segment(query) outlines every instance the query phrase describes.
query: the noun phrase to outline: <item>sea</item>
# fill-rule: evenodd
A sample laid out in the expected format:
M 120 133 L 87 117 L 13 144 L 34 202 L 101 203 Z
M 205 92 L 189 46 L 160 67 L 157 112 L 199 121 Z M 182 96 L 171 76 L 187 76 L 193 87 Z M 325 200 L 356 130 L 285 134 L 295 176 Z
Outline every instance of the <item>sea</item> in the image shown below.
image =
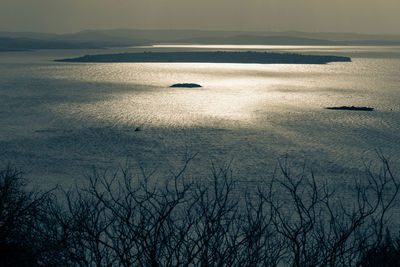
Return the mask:
M 227 169 L 234 180 L 247 185 L 269 181 L 286 163 L 294 176 L 306 173 L 344 186 L 365 174 L 367 168 L 379 173 L 380 156 L 387 158 L 394 172 L 399 176 L 400 150 L 400 46 L 283 46 L 193 45 L 157 45 L 97 50 L 44 50 L 0 53 L 0 167 L 12 166 L 21 170 L 30 183 L 41 188 L 51 188 L 57 185 L 66 187 L 81 183 L 95 170 L 110 172 L 129 166 L 138 175 L 152 175 L 161 180 L 179 173 L 190 158 L 184 175 L 193 180 L 209 179 L 216 168 Z M 74 63 L 54 62 L 55 59 L 77 57 L 87 54 L 101 54 L 145 51 L 249 51 L 349 56 L 353 61 L 317 65 L 289 64 L 161 63 Z M 352 106 L 373 107 L 374 111 L 329 110 L 325 107 Z M 202 88 L 170 88 L 174 83 L 198 83 Z

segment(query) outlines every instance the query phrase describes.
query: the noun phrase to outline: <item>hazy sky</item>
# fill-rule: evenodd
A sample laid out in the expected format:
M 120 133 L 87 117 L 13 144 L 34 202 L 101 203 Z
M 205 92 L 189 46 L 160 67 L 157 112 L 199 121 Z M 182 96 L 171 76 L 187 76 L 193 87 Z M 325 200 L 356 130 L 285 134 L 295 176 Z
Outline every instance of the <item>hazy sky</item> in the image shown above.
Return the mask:
M 88 29 L 133 28 L 175 29 L 248 30 L 282 31 L 287 30 L 348 32 L 400 34 L 400 0 L 0 0 L 0 30 L 15 31 L 66 32 L 73 32 Z

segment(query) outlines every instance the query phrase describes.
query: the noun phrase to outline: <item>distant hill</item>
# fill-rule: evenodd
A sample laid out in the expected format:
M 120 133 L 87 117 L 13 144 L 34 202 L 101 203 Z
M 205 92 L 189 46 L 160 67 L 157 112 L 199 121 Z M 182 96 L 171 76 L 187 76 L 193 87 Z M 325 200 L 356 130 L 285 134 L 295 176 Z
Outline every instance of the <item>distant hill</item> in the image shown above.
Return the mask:
M 59 36 L 58 34 L 48 33 L 28 32 L 14 32 L 0 31 L 0 37 L 17 38 L 26 38 L 44 40 L 51 40 Z
M 120 34 L 106 33 L 102 31 L 84 31 L 76 33 L 60 35 L 52 39 L 55 40 L 63 41 L 80 42 L 87 42 L 94 43 L 109 47 L 118 46 L 143 45 L 147 45 L 153 42 L 142 38 L 138 38 L 134 35 L 130 34 Z
M 28 38 L 18 38 L 0 37 L 0 51 L 18 51 L 22 50 L 43 49 L 87 49 L 102 48 L 98 45 L 93 43 L 81 43 L 62 41 L 58 41 L 44 40 Z
M 274 45 L 330 45 L 343 45 L 343 43 L 339 42 L 317 39 L 303 38 L 299 37 L 283 36 L 267 36 L 245 35 L 236 35 L 238 36 L 222 37 L 202 37 L 176 40 L 176 42 L 181 43 L 190 43 L 213 44 L 240 44 L 238 45 L 246 44 L 263 45 L 261 44 Z
M 157 42 L 167 42 L 185 39 L 198 38 L 224 38 L 237 36 L 280 37 L 293 37 L 311 39 L 323 40 L 337 42 L 373 41 L 383 41 L 400 42 L 400 36 L 392 35 L 378 35 L 349 33 L 336 33 L 316 32 L 314 33 L 294 31 L 277 32 L 267 31 L 217 31 L 195 30 L 154 30 L 132 29 L 113 29 L 109 30 L 84 31 L 80 33 L 90 33 L 103 34 L 108 36 L 119 37 L 117 38 L 125 37 L 156 41 Z
M 400 35 L 385 35 L 369 34 L 349 33 L 345 33 L 323 32 L 311 32 L 313 33 L 308 32 L 291 31 L 281 32 L 275 35 L 281 35 L 297 37 L 308 38 L 322 39 L 331 41 L 344 42 L 370 41 L 381 41 L 396 42 L 400 42 Z
M 85 31 L 71 34 L 51 34 L 27 32 L 0 32 L 0 51 L 16 51 L 23 50 L 46 49 L 96 49 L 108 47 L 117 47 L 141 45 L 150 45 L 152 42 L 128 36 L 116 36 L 104 34 L 99 31 Z
M 113 29 L 109 30 L 90 30 L 67 34 L 36 33 L 34 32 L 0 32 L 0 51 L 11 50 L 42 49 L 70 49 L 83 48 L 87 49 L 105 47 L 117 47 L 141 45 L 147 45 L 161 43 L 192 43 L 215 44 L 242 44 L 275 45 L 400 45 L 400 36 L 390 35 L 370 35 L 351 33 L 312 33 L 292 31 L 283 32 L 241 31 L 213 31 L 191 30 L 151 30 L 129 29 Z

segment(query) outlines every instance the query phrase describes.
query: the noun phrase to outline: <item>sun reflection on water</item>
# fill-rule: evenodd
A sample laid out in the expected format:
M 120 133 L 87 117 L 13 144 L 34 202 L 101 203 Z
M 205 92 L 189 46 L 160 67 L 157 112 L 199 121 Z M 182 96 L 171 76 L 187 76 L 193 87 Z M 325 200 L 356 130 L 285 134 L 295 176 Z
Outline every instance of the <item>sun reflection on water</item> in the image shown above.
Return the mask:
M 254 118 L 254 111 L 268 99 L 273 99 L 277 92 L 273 91 L 274 87 L 288 83 L 279 75 L 274 75 L 270 72 L 276 68 L 270 66 L 242 64 L 214 64 L 210 63 L 200 64 L 187 63 L 179 64 L 135 64 L 130 63 L 126 64 L 108 64 L 88 65 L 86 73 L 91 73 L 86 79 L 110 83 L 110 91 L 104 95 L 102 100 L 87 103 L 69 104 L 64 107 L 58 106 L 64 114 L 68 109 L 74 117 L 87 118 L 103 121 L 126 124 L 145 124 L 153 126 L 195 126 L 212 124 L 222 120 L 227 122 L 247 124 L 252 123 Z M 193 82 L 201 84 L 202 88 L 172 88 L 168 86 L 178 82 Z M 121 81 L 124 83 L 126 88 L 123 92 L 118 92 L 111 87 Z M 285 65 L 276 66 L 281 71 L 285 69 Z M 66 79 L 65 73 L 61 78 Z

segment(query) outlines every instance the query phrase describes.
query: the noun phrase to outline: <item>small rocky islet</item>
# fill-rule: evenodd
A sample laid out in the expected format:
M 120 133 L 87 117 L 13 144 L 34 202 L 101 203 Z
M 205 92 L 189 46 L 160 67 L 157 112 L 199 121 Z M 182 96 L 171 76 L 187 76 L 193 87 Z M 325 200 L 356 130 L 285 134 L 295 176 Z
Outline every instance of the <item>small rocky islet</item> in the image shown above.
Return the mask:
M 177 83 L 170 86 L 172 88 L 198 88 L 202 87 L 201 85 L 194 83 Z
M 375 109 L 372 107 L 365 107 L 349 106 L 339 106 L 337 107 L 325 107 L 325 109 L 334 110 L 342 110 L 359 111 L 372 111 Z

